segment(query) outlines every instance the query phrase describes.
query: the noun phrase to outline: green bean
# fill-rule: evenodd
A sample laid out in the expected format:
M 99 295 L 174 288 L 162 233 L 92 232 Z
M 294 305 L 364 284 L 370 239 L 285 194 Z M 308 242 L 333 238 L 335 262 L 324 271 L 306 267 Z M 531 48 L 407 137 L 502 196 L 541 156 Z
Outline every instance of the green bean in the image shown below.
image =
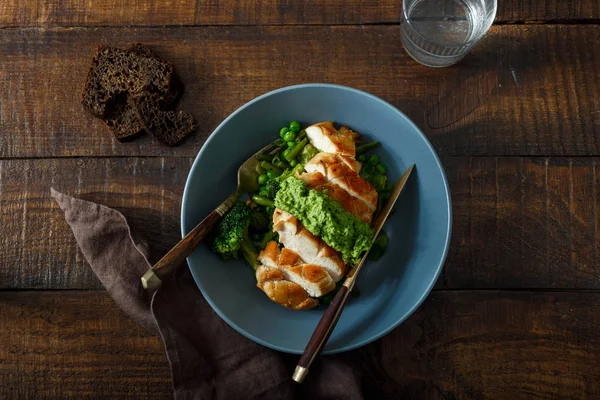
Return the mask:
M 377 164 L 376 168 L 380 173 L 385 174 L 387 170 L 387 168 L 384 164 L 380 163 L 378 164 Z
M 296 138 L 299 141 L 305 138 L 303 137 L 306 137 L 306 133 L 305 129 L 302 129 L 298 134 Z
M 273 208 L 275 207 L 274 202 L 270 199 L 262 196 L 256 195 L 252 195 L 252 200 L 257 204 L 266 207 Z
M 388 178 L 384 175 L 379 173 L 375 173 L 372 178 L 372 183 L 376 190 L 380 190 L 378 191 L 384 190 L 387 179 Z
M 309 139 L 305 138 L 302 140 L 294 147 L 289 152 L 285 157 L 285 158 L 288 162 L 294 159 L 299 155 L 302 150 L 306 145 L 308 142 L 308 140 Z
M 277 238 L 277 233 L 276 233 L 272 231 L 268 231 L 260 240 L 259 245 L 261 249 L 264 249 L 266 247 L 267 243 L 271 241 L 272 240 L 276 240 Z
M 356 153 L 358 154 L 363 153 L 367 150 L 378 146 L 381 143 L 379 142 L 376 141 L 372 142 L 361 144 L 357 146 L 356 147 Z
M 284 172 L 281 169 L 266 161 L 262 161 L 260 164 L 260 165 L 264 170 L 272 172 L 275 176 L 278 176 L 282 174 Z
M 285 145 L 286 145 L 286 143 L 284 139 L 282 138 L 278 138 L 280 139 L 277 139 L 274 143 L 276 146 L 281 147 Z
M 258 163 L 255 168 L 255 170 L 260 176 L 260 174 L 264 174 L 265 172 L 265 171 Z
M 290 160 L 290 165 L 291 167 L 295 167 L 298 163 L 296 160 L 292 160 L 291 162 Z
M 273 159 L 273 155 L 266 153 L 264 154 L 260 154 L 258 157 L 259 160 L 264 161 L 271 161 Z
M 379 157 L 375 154 L 373 154 L 369 157 L 368 162 L 369 164 L 374 166 L 375 167 L 379 162 Z

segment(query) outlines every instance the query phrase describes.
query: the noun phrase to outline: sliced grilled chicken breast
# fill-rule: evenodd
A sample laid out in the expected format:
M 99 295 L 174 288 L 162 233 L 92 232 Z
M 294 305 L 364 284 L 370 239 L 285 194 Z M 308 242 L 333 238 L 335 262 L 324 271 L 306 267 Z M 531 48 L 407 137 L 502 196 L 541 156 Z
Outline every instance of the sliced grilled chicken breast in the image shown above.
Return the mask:
M 273 301 L 288 308 L 295 310 L 304 310 L 313 308 L 318 305 L 318 301 L 308 296 L 307 291 L 297 284 L 293 282 L 286 280 L 282 272 L 275 268 L 271 268 L 264 266 L 259 266 L 256 271 L 257 286 Z
M 305 169 L 308 173 L 318 172 L 322 174 L 328 182 L 334 183 L 343 189 L 351 195 L 363 201 L 371 211 L 376 211 L 378 196 L 376 189 L 370 184 L 358 175 L 359 163 L 349 157 L 345 157 L 334 154 L 323 153 L 319 153 L 306 164 Z
M 265 266 L 280 270 L 286 279 L 299 285 L 306 290 L 311 297 L 320 297 L 330 292 L 335 288 L 335 284 L 328 272 L 318 265 L 303 263 L 300 256 L 296 253 L 289 249 L 285 248 L 280 251 L 278 243 L 272 240 L 259 255 L 258 260 Z
M 313 172 L 311 173 L 297 174 L 298 178 L 304 181 L 309 188 L 321 191 L 326 191 L 329 197 L 336 201 L 349 213 L 367 223 L 371 222 L 373 215 L 373 210 L 365 204 L 365 202 L 358 198 L 350 194 L 345 190 L 336 184 L 328 181 L 320 172 Z
M 323 152 L 336 153 L 353 157 L 356 155 L 355 150 L 354 135 L 352 131 L 346 128 L 342 130 L 337 130 L 333 125 L 331 121 L 326 121 L 309 126 L 305 129 L 307 137 L 312 145 Z
M 279 234 L 280 242 L 287 248 L 298 254 L 305 263 L 318 265 L 328 272 L 334 282 L 338 282 L 344 274 L 345 270 L 345 266 L 338 252 L 333 249 L 311 233 L 299 222 L 297 218 L 286 212 L 280 209 L 275 209 L 273 217 L 273 230 Z

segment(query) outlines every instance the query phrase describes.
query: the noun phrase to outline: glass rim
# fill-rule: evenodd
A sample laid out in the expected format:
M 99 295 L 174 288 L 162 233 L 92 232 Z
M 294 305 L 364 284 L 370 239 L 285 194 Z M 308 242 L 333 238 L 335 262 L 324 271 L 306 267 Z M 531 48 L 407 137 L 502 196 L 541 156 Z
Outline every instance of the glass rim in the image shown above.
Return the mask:
M 493 24 L 497 11 L 497 2 L 495 4 L 492 17 L 487 25 L 478 36 L 479 37 L 473 38 L 462 44 L 458 45 L 449 45 L 436 42 L 423 36 L 415 27 L 407 16 L 406 1 L 402 1 L 402 14 L 400 24 L 407 23 L 411 28 L 415 35 L 424 41 L 436 46 L 447 48 L 459 49 L 460 48 L 472 46 L 478 42 L 489 30 Z

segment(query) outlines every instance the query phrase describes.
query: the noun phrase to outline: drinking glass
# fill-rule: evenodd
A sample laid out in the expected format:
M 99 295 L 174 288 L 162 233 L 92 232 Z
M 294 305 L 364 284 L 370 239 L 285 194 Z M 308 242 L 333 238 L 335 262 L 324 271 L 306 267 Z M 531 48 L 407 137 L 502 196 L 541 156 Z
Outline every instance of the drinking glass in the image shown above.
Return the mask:
M 427 66 L 434 67 L 443 67 L 451 65 L 463 58 L 488 30 L 492 24 L 496 14 L 497 6 L 497 0 L 403 0 L 401 26 L 401 40 L 406 51 L 415 60 Z

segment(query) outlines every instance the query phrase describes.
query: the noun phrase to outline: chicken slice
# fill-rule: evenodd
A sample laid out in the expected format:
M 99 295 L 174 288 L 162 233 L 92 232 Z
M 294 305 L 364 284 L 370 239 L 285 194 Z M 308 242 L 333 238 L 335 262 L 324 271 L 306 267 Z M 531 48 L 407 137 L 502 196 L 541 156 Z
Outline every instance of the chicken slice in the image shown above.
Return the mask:
M 336 201 L 349 213 L 367 223 L 371 222 L 373 215 L 373 210 L 369 207 L 360 199 L 353 196 L 336 184 L 335 183 L 327 182 L 327 179 L 319 172 L 313 172 L 311 173 L 297 174 L 297 177 L 303 181 L 309 188 L 321 191 L 326 192 L 329 197 Z
M 273 301 L 288 308 L 295 310 L 304 310 L 313 308 L 318 305 L 318 301 L 308 296 L 307 291 L 297 284 L 286 280 L 282 272 L 275 268 L 271 268 L 264 266 L 259 266 L 256 271 L 257 286 Z
M 343 276 L 345 272 L 345 266 L 338 252 L 333 249 L 311 233 L 299 222 L 297 218 L 286 212 L 280 209 L 275 209 L 273 216 L 274 231 L 278 233 L 280 242 L 287 248 L 298 254 L 302 260 L 308 264 L 314 264 L 321 267 L 328 272 L 334 282 L 338 282 Z
M 279 270 L 283 273 L 284 278 L 299 285 L 306 290 L 311 297 L 320 297 L 330 292 L 335 288 L 335 284 L 328 272 L 318 265 L 303 263 L 299 255 L 291 250 L 286 248 L 280 250 L 277 242 L 271 240 L 259 255 L 258 260 L 265 266 Z
M 346 128 L 338 131 L 333 125 L 331 121 L 326 121 L 309 126 L 305 130 L 308 138 L 312 145 L 323 152 L 340 154 L 353 157 L 356 155 L 355 150 L 354 135 L 352 131 Z
M 375 211 L 377 206 L 378 194 L 375 188 L 365 180 L 359 176 L 357 170 L 359 169 L 358 162 L 353 163 L 351 158 L 327 153 L 319 153 L 306 164 L 305 169 L 308 173 L 318 172 L 322 174 L 328 182 L 333 183 L 345 190 L 351 195 L 363 201 L 371 211 Z

